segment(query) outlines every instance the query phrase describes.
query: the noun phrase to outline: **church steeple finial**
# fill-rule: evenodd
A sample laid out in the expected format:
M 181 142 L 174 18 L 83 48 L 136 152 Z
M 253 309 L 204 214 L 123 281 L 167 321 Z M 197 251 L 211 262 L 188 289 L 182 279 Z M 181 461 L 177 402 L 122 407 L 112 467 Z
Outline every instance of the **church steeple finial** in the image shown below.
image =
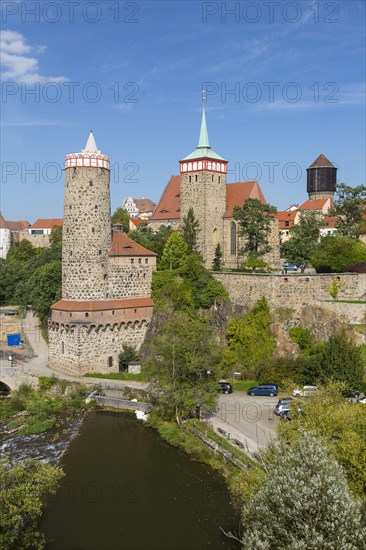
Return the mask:
M 202 117 L 200 133 L 198 145 L 198 148 L 210 148 L 207 128 L 205 112 L 206 95 L 206 91 L 202 89 Z

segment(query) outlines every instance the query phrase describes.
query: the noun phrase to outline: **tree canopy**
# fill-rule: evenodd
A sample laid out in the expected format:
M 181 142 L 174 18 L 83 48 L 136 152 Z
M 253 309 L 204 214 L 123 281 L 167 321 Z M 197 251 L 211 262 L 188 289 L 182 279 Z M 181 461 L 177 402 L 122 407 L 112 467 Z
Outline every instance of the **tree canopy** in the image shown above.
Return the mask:
M 303 432 L 290 448 L 282 443 L 271 449 L 263 458 L 266 475 L 261 480 L 260 488 L 243 503 L 243 524 L 244 534 L 241 541 L 245 550 L 271 549 L 282 550 L 316 550 L 359 549 L 364 548 L 364 539 L 366 532 L 361 504 L 350 492 L 343 470 L 324 444 L 313 433 Z
M 312 251 L 310 258 L 311 263 L 318 273 L 337 273 L 342 272 L 351 264 L 359 262 L 366 262 L 366 245 L 360 241 L 349 237 L 335 235 L 323 237 L 320 242 Z
M 290 229 L 290 238 L 282 244 L 281 251 L 282 256 L 298 264 L 302 264 L 302 270 L 303 272 L 317 246 L 320 234 L 320 230 L 324 225 L 324 217 L 317 212 L 301 212 L 299 222 Z
M 154 252 L 158 255 L 157 259 L 158 263 L 161 259 L 164 247 L 168 238 L 172 231 L 171 226 L 161 226 L 157 231 L 153 231 L 150 226 L 145 223 L 141 223 L 136 230 L 131 231 L 128 235 L 131 239 L 149 250 Z
M 277 211 L 276 207 L 267 204 L 263 204 L 257 199 L 248 198 L 244 203 L 242 207 L 235 206 L 233 212 L 234 219 L 239 220 L 240 235 L 246 239 L 244 247 L 239 253 L 247 255 L 249 258 L 257 258 L 264 255 L 270 251 L 269 238 L 274 215 Z
M 123 230 L 125 233 L 129 233 L 130 223 L 129 215 L 127 211 L 128 210 L 121 208 L 123 207 L 120 207 L 116 209 L 111 218 L 112 225 L 117 224 L 117 223 L 122 224 Z
M 198 234 L 200 230 L 200 225 L 198 220 L 196 218 L 192 206 L 188 211 L 187 215 L 183 217 L 182 224 L 182 233 L 184 238 L 187 243 L 189 252 L 197 251 L 197 240 Z
M 340 182 L 336 188 L 336 198 L 334 203 L 328 214 L 337 218 L 336 226 L 339 235 L 351 238 L 357 238 L 359 237 L 366 210 L 366 185 L 360 185 L 356 187 L 352 187 Z
M 209 408 L 214 406 L 218 398 L 217 381 L 220 377 L 219 366 L 223 349 L 216 341 L 214 331 L 204 319 L 194 318 L 183 312 L 174 312 L 169 321 L 160 330 L 158 334 L 151 344 L 152 356 L 145 369 L 150 380 L 149 391 L 153 397 L 162 416 L 170 420 L 175 419 L 177 423 L 194 411 L 196 406 L 201 405 Z
M 169 236 L 165 244 L 160 264 L 159 265 L 161 269 L 176 269 L 182 267 L 186 265 L 189 248 L 184 238 L 179 232 L 173 231 Z

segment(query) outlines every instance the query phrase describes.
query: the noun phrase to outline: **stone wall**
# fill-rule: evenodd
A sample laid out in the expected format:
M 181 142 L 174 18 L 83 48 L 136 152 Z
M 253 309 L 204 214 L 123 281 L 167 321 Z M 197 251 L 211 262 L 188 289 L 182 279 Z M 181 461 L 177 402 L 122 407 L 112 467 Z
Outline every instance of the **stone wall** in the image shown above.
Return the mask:
M 351 273 L 343 274 L 290 275 L 252 274 L 227 272 L 223 273 L 215 272 L 214 277 L 222 283 L 228 292 L 231 300 L 237 304 L 251 307 L 264 295 L 272 308 L 283 307 L 296 309 L 305 304 L 317 304 L 321 301 L 331 300 L 329 293 L 329 284 L 333 279 L 345 281 L 339 292 L 338 300 L 366 300 L 366 274 Z M 352 304 L 344 304 L 343 313 L 347 314 L 347 311 L 352 309 Z M 333 307 L 334 303 L 323 302 L 323 307 Z M 362 308 L 366 309 L 365 304 L 357 304 Z
M 116 257 L 114 258 L 109 258 L 108 279 L 108 289 L 109 299 L 120 299 L 140 297 L 149 297 L 151 293 L 152 270 L 154 266 L 143 263 L 135 265 L 134 266 L 125 261 L 131 258 Z M 153 258 L 147 258 L 151 263 L 156 261 L 154 256 Z M 138 262 L 139 257 L 133 259 Z M 144 262 L 146 258 L 139 258 Z
M 19 234 L 19 241 L 23 240 L 27 240 L 31 243 L 33 247 L 38 248 L 42 248 L 50 246 L 50 244 L 49 235 L 33 234 L 29 234 L 28 230 L 22 230 L 24 231 L 19 231 L 18 236 Z
M 77 325 L 66 326 L 54 323 L 49 326 L 49 360 L 51 368 L 76 376 L 82 376 L 86 373 L 104 373 L 119 372 L 118 356 L 122 349 L 122 345 L 126 343 L 139 349 L 143 342 L 149 322 L 144 319 L 126 323 L 102 325 L 97 326 Z

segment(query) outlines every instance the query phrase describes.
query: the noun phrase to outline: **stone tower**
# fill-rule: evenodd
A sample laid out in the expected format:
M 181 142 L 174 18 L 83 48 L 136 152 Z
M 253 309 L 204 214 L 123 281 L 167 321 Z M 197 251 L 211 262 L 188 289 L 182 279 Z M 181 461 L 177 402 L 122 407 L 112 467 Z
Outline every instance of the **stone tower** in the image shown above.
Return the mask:
M 63 236 L 62 269 L 62 298 L 68 300 L 104 300 L 108 298 L 108 253 L 111 247 L 110 181 L 109 157 L 103 155 L 97 148 L 93 134 L 91 131 L 86 146 L 79 154 L 67 154 L 65 161 L 65 181 Z
M 92 133 L 90 133 L 86 146 L 80 153 L 65 155 L 65 182 L 62 269 L 62 299 L 52 306 L 52 315 L 48 325 L 49 347 L 49 362 L 51 367 L 79 376 L 91 372 L 116 372 L 119 368 L 118 356 L 125 342 L 139 349 L 152 316 L 153 304 L 151 297 L 151 280 L 156 261 L 156 254 L 142 247 L 124 235 L 111 231 L 110 198 L 110 160 L 98 150 Z
M 337 169 L 322 153 L 310 166 L 307 170 L 307 191 L 310 200 L 315 199 L 325 199 L 330 198 L 333 203 L 334 195 L 336 190 L 337 174 Z
M 180 191 L 180 215 L 182 219 L 192 206 L 196 218 L 200 224 L 200 230 L 197 241 L 198 247 L 204 258 L 207 267 L 211 267 L 217 243 L 223 244 L 223 217 L 226 210 L 226 175 L 228 162 L 212 150 L 209 143 L 205 111 L 205 100 L 203 100 L 203 108 L 200 134 L 197 148 L 190 154 L 180 161 L 181 186 Z

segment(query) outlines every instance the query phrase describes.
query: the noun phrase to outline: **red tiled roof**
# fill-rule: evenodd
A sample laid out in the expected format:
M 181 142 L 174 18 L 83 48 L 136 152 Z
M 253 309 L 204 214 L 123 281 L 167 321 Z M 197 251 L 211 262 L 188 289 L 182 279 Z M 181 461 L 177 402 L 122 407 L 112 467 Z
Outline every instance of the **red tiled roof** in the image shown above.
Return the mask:
M 309 199 L 299 206 L 299 210 L 322 210 L 325 205 L 329 199 Z
M 8 224 L 0 212 L 0 228 L 5 229 L 10 229 L 8 225 Z
M 143 199 L 135 199 L 136 198 L 133 199 L 136 205 L 140 212 L 151 212 L 155 209 L 156 203 L 149 199 L 141 198 Z
M 276 213 L 275 216 L 277 219 L 279 223 L 279 228 L 282 229 L 288 228 L 293 226 L 297 213 L 297 209 L 293 211 L 281 211 Z M 288 222 L 288 224 L 285 223 Z
M 157 256 L 157 254 L 145 248 L 131 239 L 126 235 L 122 233 L 112 231 L 112 246 L 109 252 L 109 256 Z
M 324 154 L 320 154 L 317 158 L 309 167 L 310 169 L 313 168 L 328 167 L 335 168 L 335 166 L 326 158 Z
M 153 307 L 153 299 L 148 297 L 149 298 L 137 298 L 118 300 L 85 301 L 61 300 L 51 306 L 51 309 L 67 311 L 100 311 L 118 309 L 125 309 L 147 307 Z
M 180 188 L 181 176 L 171 176 L 169 181 L 164 190 L 160 200 L 158 203 L 150 220 L 159 220 L 180 219 Z
M 17 231 L 27 229 L 29 228 L 31 224 L 26 220 L 22 220 L 18 221 L 8 221 L 7 224 L 9 228 L 13 231 Z
M 30 227 L 33 229 L 38 229 L 36 228 L 43 229 L 49 229 L 53 227 L 54 226 L 62 226 L 63 224 L 63 219 L 39 219 Z
M 226 186 L 226 211 L 224 215 L 225 218 L 233 218 L 233 210 L 234 206 L 243 206 L 244 203 L 248 198 L 257 199 L 264 205 L 266 201 L 259 184 L 257 181 L 247 181 L 243 182 L 240 182 L 228 184 Z
M 147 220 L 132 218 L 130 218 L 130 222 L 133 222 L 131 223 L 137 227 L 142 223 L 147 223 Z
M 325 226 L 325 227 L 330 228 L 335 228 L 337 222 L 337 218 L 335 217 L 328 216 L 324 216 Z

